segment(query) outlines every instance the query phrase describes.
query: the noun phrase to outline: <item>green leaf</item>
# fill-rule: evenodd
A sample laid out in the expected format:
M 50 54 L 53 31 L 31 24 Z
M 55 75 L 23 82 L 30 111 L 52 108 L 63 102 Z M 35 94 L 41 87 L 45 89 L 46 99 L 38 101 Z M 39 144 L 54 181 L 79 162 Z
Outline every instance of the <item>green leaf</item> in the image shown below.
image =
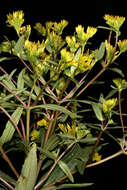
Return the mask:
M 0 145 L 2 145 L 7 142 L 11 140 L 15 131 L 15 128 L 10 120 L 7 122 L 7 123 L 5 128 L 3 132 L 1 137 L 0 138 Z M 23 111 L 23 108 L 19 107 L 18 107 L 11 116 L 13 120 L 14 120 L 17 125 L 18 123 L 20 118 Z
M 46 149 L 44 148 L 39 148 L 37 149 L 41 152 L 40 153 L 51 159 L 55 160 L 56 158 L 56 156 L 52 153 Z
M 104 120 L 102 112 L 102 109 L 100 108 L 100 104 L 96 103 L 92 103 L 92 107 L 96 116 L 99 121 L 103 121 Z
M 102 42 L 100 46 L 98 51 L 95 52 L 95 57 L 98 61 L 102 59 L 104 55 L 105 51 L 105 42 Z
M 24 76 L 26 69 L 25 67 L 19 74 L 18 76 L 17 85 L 18 90 L 19 89 L 23 89 L 24 87 Z
M 31 149 L 28 154 L 26 159 L 22 168 L 21 174 L 18 180 L 16 185 L 15 190 L 33 190 L 36 180 L 37 164 L 37 156 L 36 151 L 37 147 L 36 149 L 36 145 L 37 144 L 33 143 Z
M 83 183 L 81 184 L 63 184 L 57 187 L 57 190 L 61 189 L 65 189 L 68 188 L 66 189 L 71 188 L 80 188 L 87 187 L 93 185 L 93 183 Z
M 20 53 L 22 53 L 22 48 L 23 50 L 25 40 L 24 39 L 24 35 L 22 35 L 18 40 L 14 47 L 14 53 L 18 56 L 20 57 Z
M 31 109 L 35 109 L 40 108 L 52 110 L 56 110 L 60 112 L 64 113 L 71 116 L 71 117 L 75 117 L 80 118 L 80 116 L 78 116 L 74 113 L 73 113 L 62 106 L 57 105 L 53 104 L 44 104 L 42 105 L 38 105 L 31 108 Z
M 73 184 L 74 180 L 72 173 L 71 175 L 71 171 L 66 163 L 60 160 L 58 163 L 59 166 L 62 170 L 67 176 Z
M 124 74 L 121 69 L 117 68 L 108 68 L 111 70 L 116 73 L 117 73 L 122 77 L 124 77 Z

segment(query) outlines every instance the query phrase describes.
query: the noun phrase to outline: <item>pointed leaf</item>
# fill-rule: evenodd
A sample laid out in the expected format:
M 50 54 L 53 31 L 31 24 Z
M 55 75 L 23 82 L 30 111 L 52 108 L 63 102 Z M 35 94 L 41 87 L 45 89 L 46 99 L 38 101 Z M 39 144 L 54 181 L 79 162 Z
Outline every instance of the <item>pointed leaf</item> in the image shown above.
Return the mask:
M 26 69 L 26 68 L 22 70 L 19 74 L 17 82 L 17 88 L 19 89 L 23 89 L 24 87 L 24 76 Z
M 102 59 L 104 55 L 105 51 L 105 42 L 102 42 L 98 51 L 95 52 L 95 57 L 98 61 Z
M 42 108 L 52 110 L 56 110 L 71 116 L 72 117 L 81 117 L 79 116 L 78 116 L 74 113 L 73 113 L 67 109 L 62 106 L 57 105 L 53 104 L 45 104 L 41 105 L 38 105 L 31 108 L 32 109 Z
M 36 145 L 35 143 L 33 144 L 32 145 L 30 152 L 29 152 L 22 168 L 21 174 L 18 180 L 16 185 L 15 190 L 33 190 L 36 180 L 37 164 L 37 158 L 36 149 Z
M 60 160 L 59 163 L 58 161 L 59 166 L 62 170 L 68 177 L 73 184 L 74 180 L 74 179 L 72 174 L 69 168 L 66 163 Z
M 0 144 L 2 145 L 7 142 L 11 140 L 15 131 L 15 129 L 11 121 L 9 120 L 7 123 L 2 135 L 0 138 Z M 16 122 L 14 123 L 18 124 L 20 118 L 23 110 L 23 108 L 19 107 L 14 111 L 14 112 L 11 117 L 12 117 L 12 119 Z
M 99 105 L 99 104 L 96 103 L 92 103 L 92 107 L 96 116 L 99 121 L 103 121 L 104 119 L 102 113 L 102 111 Z
M 18 56 L 20 56 L 20 53 L 22 53 L 22 51 L 24 44 L 25 40 L 23 34 L 18 40 L 14 47 L 14 53 Z
M 75 188 L 80 188 L 87 187 L 93 185 L 93 183 L 83 183 L 81 184 L 63 184 L 57 187 L 57 190 L 61 189 L 65 189 L 72 188 L 70 189 Z

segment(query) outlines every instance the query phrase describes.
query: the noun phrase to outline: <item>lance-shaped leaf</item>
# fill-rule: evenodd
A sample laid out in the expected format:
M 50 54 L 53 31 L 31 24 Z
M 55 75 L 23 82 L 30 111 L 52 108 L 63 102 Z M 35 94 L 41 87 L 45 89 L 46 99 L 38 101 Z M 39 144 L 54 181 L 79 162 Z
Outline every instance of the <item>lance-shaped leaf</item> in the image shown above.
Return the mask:
M 0 138 L 0 145 L 2 145 L 7 142 L 11 140 L 15 131 L 15 128 L 10 120 L 7 122 L 7 123 L 2 135 Z M 14 112 L 11 117 L 12 117 L 12 118 L 17 125 L 18 123 L 20 118 L 23 110 L 23 108 L 19 107 L 14 111 Z
M 82 116 L 79 116 L 74 113 L 73 113 L 67 109 L 61 106 L 53 104 L 45 104 L 41 105 L 34 106 L 30 109 L 38 109 L 39 108 L 52 110 L 56 110 L 62 113 L 64 113 L 71 116 L 72 117 L 82 118 L 80 117 Z
M 99 103 L 92 103 L 92 107 L 96 116 L 99 121 L 103 121 L 104 120 L 102 112 L 102 108 L 101 110 L 100 105 Z
M 74 180 L 72 173 L 71 172 L 71 171 L 66 163 L 61 160 L 58 162 L 58 163 L 59 166 L 62 170 L 68 177 L 73 184 Z
M 22 168 L 21 174 L 18 180 L 16 185 L 15 190 L 33 190 L 36 180 L 37 164 L 37 156 L 36 152 L 37 148 L 36 149 L 36 144 L 34 144 L 36 143 L 32 144 L 32 146 L 29 152 Z

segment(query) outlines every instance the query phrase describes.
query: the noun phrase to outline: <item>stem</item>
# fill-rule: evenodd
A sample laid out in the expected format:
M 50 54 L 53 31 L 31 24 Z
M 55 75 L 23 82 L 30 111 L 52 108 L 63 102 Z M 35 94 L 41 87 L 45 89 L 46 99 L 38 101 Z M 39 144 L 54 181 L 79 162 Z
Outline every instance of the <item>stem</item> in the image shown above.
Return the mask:
M 38 78 L 34 78 L 34 80 L 30 93 L 28 101 L 28 106 L 29 108 L 31 104 L 31 100 L 32 94 L 34 90 L 37 79 Z
M 99 134 L 96 142 L 94 146 L 93 147 L 92 151 L 89 156 L 87 163 L 88 164 L 91 160 L 93 156 L 94 152 L 95 154 L 96 149 L 100 142 L 101 137 L 103 133 L 103 130 L 101 130 Z
M 110 160 L 120 155 L 124 154 L 123 150 L 122 150 L 118 151 L 119 152 L 112 154 L 114 155 L 109 156 L 106 158 L 99 161 L 98 162 L 86 165 L 86 169 L 87 168 L 91 167 L 96 166 Z
M 0 107 L 0 108 L 6 115 L 11 121 L 18 133 L 21 139 L 23 140 L 23 137 L 19 129 L 18 128 L 17 124 L 15 122 L 8 112 L 1 106 Z
M 118 98 L 119 108 L 120 116 L 120 120 L 122 128 L 123 135 L 124 137 L 125 132 L 124 127 L 122 114 L 121 101 L 121 91 L 119 91 L 118 94 Z
M 26 111 L 26 139 L 29 143 L 29 138 L 30 124 L 30 109 L 29 107 Z
M 0 69 L 2 72 L 10 77 L 8 73 L 0 66 Z M 11 78 L 12 82 L 17 86 L 17 84 L 14 79 Z
M 0 177 L 0 181 L 1 181 L 11 189 L 14 190 L 14 189 L 10 184 Z
M 8 164 L 13 172 L 18 179 L 19 175 L 15 168 L 14 167 L 12 163 L 6 154 L 3 148 L 0 146 L 0 151 L 4 159 Z
M 19 101 L 22 105 L 25 109 L 27 107 L 25 103 L 21 100 L 19 96 L 17 95 L 9 88 L 4 84 L 1 82 L 0 81 L 0 85 L 1 85 L 6 89 L 13 95 L 18 99 L 16 100 L 20 100 Z
M 85 79 L 91 70 L 89 70 L 83 77 L 79 82 L 80 83 L 76 84 L 74 88 L 59 102 L 61 103 L 65 102 L 75 91 L 76 90 L 78 89 L 81 84 Z
M 20 122 L 22 130 L 22 132 L 24 140 L 26 139 L 25 130 L 24 124 L 22 119 L 20 117 Z
M 44 80 L 38 79 L 43 85 L 44 87 L 45 85 L 45 89 L 46 87 L 49 92 L 54 98 L 56 102 L 59 102 L 58 98 L 53 92 L 48 85 Z

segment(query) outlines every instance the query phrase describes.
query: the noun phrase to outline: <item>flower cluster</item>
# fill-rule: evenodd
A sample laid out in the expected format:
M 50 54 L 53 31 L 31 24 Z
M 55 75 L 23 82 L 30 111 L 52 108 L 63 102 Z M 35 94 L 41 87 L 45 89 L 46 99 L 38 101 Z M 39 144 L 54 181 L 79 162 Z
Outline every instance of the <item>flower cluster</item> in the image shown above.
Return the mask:
M 113 99 L 109 99 L 103 102 L 102 106 L 104 114 L 105 113 L 110 113 L 114 107 L 115 107 L 117 102 L 117 98 L 111 98 Z
M 60 123 L 58 125 L 59 129 L 63 132 L 62 133 L 70 135 L 77 138 L 78 139 L 79 139 L 85 136 L 91 132 L 87 129 L 82 128 L 84 127 L 77 126 L 74 124 L 73 124 L 70 126 L 69 124 L 65 125 Z
M 107 24 L 114 30 L 117 32 L 119 32 L 120 28 L 123 24 L 125 20 L 125 17 L 115 16 L 110 15 L 106 14 L 104 17 L 104 19 L 105 19 Z
M 118 91 L 121 91 L 127 87 L 127 83 L 125 79 L 119 78 L 115 78 L 117 79 L 113 79 L 113 82 L 117 88 Z
M 13 14 L 8 14 L 7 17 L 7 23 L 8 23 L 15 28 L 16 31 L 19 36 L 20 32 L 20 29 L 22 25 L 24 22 L 24 15 L 23 11 L 15 11 L 17 12 L 13 12 Z
M 87 26 L 89 27 L 87 29 L 85 33 L 84 31 L 84 27 L 81 26 L 83 25 L 78 25 L 76 28 L 76 30 L 77 36 L 79 40 L 82 44 L 86 44 L 86 43 L 89 39 L 89 38 L 93 37 L 93 35 L 97 32 L 97 28 Z

